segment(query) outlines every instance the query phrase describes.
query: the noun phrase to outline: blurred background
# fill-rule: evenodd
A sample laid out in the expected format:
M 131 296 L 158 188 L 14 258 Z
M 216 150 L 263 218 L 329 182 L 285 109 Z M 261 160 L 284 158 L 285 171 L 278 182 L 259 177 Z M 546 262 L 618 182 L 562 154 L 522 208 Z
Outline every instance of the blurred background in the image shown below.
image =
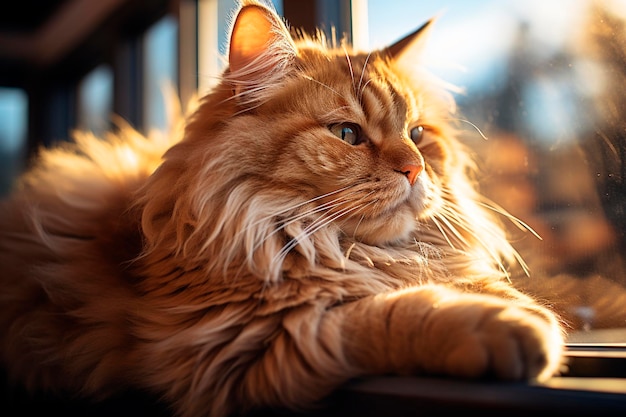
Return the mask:
M 530 266 L 530 277 L 519 270 L 512 275 L 515 284 L 555 307 L 574 329 L 584 330 L 626 327 L 626 281 L 624 264 L 626 219 L 626 188 L 624 184 L 626 147 L 626 2 L 621 0 L 555 0 L 551 1 L 489 0 L 430 2 L 395 1 L 392 8 L 385 0 L 369 0 L 368 5 L 368 43 L 374 47 L 388 43 L 415 26 L 414 17 L 419 15 L 423 21 L 434 15 L 436 20 L 426 52 L 425 63 L 433 72 L 462 90 L 457 96 L 460 119 L 465 120 L 464 139 L 477 155 L 482 173 L 480 183 L 483 191 L 490 199 L 527 224 L 542 238 L 518 231 L 510 221 L 512 240 Z M 594 336 L 602 335 L 611 338 L 616 333 L 594 331 Z
M 495 203 L 530 225 L 542 238 L 525 233 L 506 220 L 514 243 L 529 265 L 531 276 L 512 270 L 512 282 L 555 307 L 576 332 L 572 338 L 589 333 L 608 341 L 612 330 L 626 327 L 626 279 L 625 273 L 626 188 L 624 184 L 626 148 L 626 0 L 274 0 L 275 7 L 293 26 L 311 32 L 318 26 L 330 35 L 345 36 L 359 49 L 380 48 L 408 34 L 430 18 L 436 18 L 421 64 L 456 87 L 463 138 L 480 162 L 482 191 Z M 165 128 L 167 123 L 162 88 L 167 82 L 175 86 L 184 103 L 197 91 L 208 91 L 223 68 L 230 16 L 235 5 L 234 0 L 21 0 L 0 15 L 0 194 L 6 194 L 40 147 L 70 139 L 73 129 L 85 129 L 100 133 L 111 128 L 112 115 L 119 115 L 141 131 Z

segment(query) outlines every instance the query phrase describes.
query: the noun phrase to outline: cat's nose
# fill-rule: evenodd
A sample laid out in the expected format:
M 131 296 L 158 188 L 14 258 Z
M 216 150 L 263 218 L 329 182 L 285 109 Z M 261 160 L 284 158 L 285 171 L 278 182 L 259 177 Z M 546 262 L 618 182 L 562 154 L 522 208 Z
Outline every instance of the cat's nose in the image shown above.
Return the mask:
M 408 164 L 403 166 L 400 170 L 401 173 L 405 175 L 409 182 L 411 186 L 413 186 L 417 179 L 417 178 L 422 171 L 424 166 L 420 165 L 412 164 Z

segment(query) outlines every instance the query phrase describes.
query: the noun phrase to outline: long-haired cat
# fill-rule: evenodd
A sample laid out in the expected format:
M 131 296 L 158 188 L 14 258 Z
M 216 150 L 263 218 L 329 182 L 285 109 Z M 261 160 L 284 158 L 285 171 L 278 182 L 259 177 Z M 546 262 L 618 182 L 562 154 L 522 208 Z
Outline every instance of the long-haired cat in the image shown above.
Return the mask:
M 564 337 L 558 318 L 545 307 L 510 287 L 505 267 L 514 254 L 502 230 L 473 187 L 469 154 L 455 138 L 452 101 L 439 85 L 417 69 L 424 30 L 419 30 L 387 48 L 369 53 L 351 52 L 347 46 L 334 49 L 311 39 L 294 40 L 277 14 L 265 4 L 246 0 L 236 16 L 230 40 L 229 63 L 218 86 L 198 102 L 198 106 L 169 141 L 146 138 L 128 128 L 101 141 L 84 133 L 73 144 L 42 151 L 38 160 L 2 206 L 0 221 L 0 305 L 1 359 L 11 379 L 33 389 L 50 389 L 101 397 L 125 387 L 137 387 L 162 396 L 179 416 L 223 416 L 261 407 L 301 408 L 314 403 L 350 378 L 371 374 L 437 374 L 467 378 L 494 377 L 506 380 L 546 379 L 560 370 Z

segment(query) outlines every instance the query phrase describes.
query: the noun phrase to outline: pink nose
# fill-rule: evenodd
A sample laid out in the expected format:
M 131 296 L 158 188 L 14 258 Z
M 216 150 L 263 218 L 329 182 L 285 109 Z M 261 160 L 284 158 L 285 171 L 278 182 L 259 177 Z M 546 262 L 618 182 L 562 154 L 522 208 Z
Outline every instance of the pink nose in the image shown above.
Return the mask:
M 400 172 L 406 176 L 411 186 L 413 186 L 417 179 L 417 178 L 422 171 L 424 166 L 412 164 L 407 164 L 400 169 Z

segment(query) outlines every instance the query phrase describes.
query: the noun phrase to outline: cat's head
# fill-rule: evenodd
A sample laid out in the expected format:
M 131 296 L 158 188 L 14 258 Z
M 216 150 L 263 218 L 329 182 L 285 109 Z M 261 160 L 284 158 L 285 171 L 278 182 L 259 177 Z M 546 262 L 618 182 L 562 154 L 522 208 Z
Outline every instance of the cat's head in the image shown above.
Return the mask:
M 188 126 L 184 141 L 168 153 L 162 171 L 171 174 L 185 190 L 169 206 L 178 222 L 176 243 L 190 252 L 228 244 L 243 250 L 254 264 L 266 258 L 283 259 L 291 250 L 312 259 L 319 258 L 315 241 L 327 241 L 329 233 L 342 239 L 377 246 L 425 243 L 440 246 L 457 242 L 460 247 L 469 243 L 483 214 L 475 216 L 474 191 L 467 176 L 468 160 L 466 152 L 454 137 L 450 114 L 454 107 L 449 95 L 420 68 L 420 50 L 428 24 L 389 47 L 369 53 L 352 52 L 347 46 L 329 48 L 323 40 L 295 39 L 274 11 L 256 1 L 246 1 L 235 19 L 230 40 L 229 65 L 219 86 L 204 99 Z

